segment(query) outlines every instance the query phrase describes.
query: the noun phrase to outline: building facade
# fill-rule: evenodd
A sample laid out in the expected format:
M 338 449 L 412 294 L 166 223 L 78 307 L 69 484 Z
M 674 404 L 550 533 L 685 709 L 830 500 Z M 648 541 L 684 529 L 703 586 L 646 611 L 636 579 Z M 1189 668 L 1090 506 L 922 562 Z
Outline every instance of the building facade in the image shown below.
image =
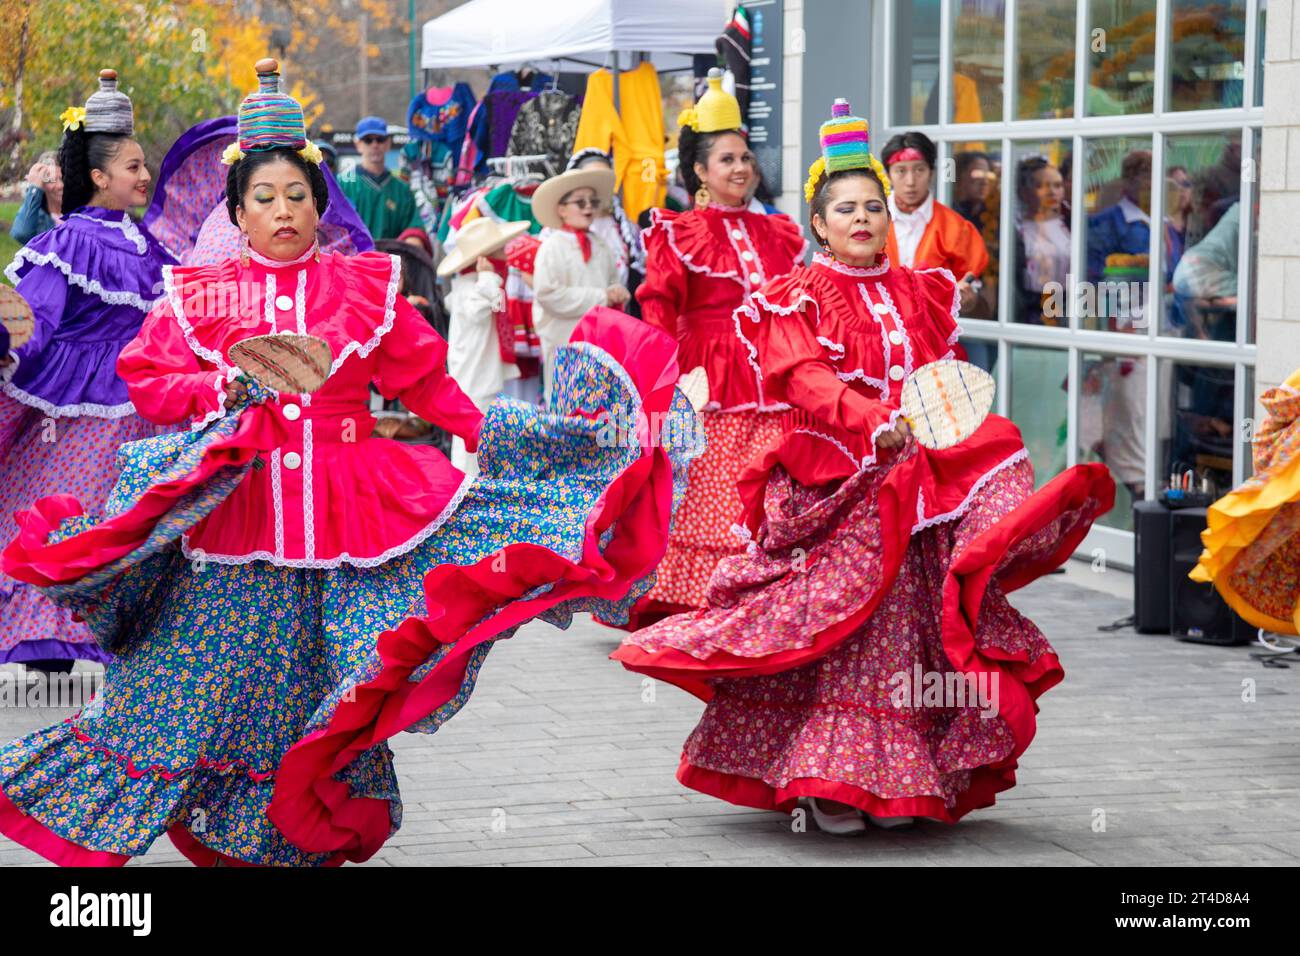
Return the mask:
M 1250 440 L 1259 394 L 1300 366 L 1300 115 L 1300 0 L 785 0 L 784 23 L 782 207 L 803 220 L 802 181 L 817 152 L 817 130 L 835 96 L 845 96 L 871 123 L 873 150 L 904 129 L 921 130 L 939 145 L 935 193 L 979 227 L 991 254 L 976 316 L 960 320 L 971 359 L 991 370 L 998 382 L 997 409 L 1021 426 L 1040 484 L 1078 461 L 1106 462 L 1119 488 L 1115 510 L 1101 520 L 1084 547 L 1121 566 L 1132 564 L 1132 501 L 1155 498 L 1175 473 L 1224 492 L 1250 474 Z

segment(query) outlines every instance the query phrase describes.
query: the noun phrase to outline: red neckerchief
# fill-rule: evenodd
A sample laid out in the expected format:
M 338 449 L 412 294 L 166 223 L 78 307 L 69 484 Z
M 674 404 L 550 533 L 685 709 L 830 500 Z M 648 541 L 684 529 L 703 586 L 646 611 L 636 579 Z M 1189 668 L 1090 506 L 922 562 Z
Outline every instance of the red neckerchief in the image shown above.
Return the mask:
M 575 235 L 582 254 L 584 264 L 589 262 L 592 254 L 592 249 L 590 237 L 587 231 L 576 229 L 566 224 L 562 226 L 563 230 Z

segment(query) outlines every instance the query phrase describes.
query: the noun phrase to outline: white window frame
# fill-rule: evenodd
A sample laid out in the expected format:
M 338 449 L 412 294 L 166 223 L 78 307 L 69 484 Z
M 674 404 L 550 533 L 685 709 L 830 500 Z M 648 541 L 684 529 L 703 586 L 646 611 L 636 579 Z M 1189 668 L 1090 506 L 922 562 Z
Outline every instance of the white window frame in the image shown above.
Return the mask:
M 1121 116 L 1083 116 L 1088 79 L 1089 0 L 1078 0 L 1076 25 L 1074 107 L 1072 118 L 1015 120 L 1015 75 L 1017 13 L 1024 0 L 1005 0 L 1003 118 L 1001 122 L 917 125 L 896 121 L 892 113 L 894 58 L 905 54 L 894 45 L 894 18 L 898 0 L 875 3 L 873 24 L 876 35 L 885 38 L 875 63 L 871 109 L 873 149 L 878 150 L 893 134 L 910 129 L 921 130 L 938 144 L 940 169 L 951 153 L 951 143 L 975 140 L 999 141 L 1005 168 L 1000 228 L 1002 237 L 1014 235 L 1013 203 L 1006 200 L 1006 171 L 1017 144 L 1056 139 L 1070 141 L 1074 158 L 1084 157 L 1085 141 L 1102 137 L 1149 136 L 1152 142 L 1153 180 L 1163 180 L 1165 137 L 1198 132 L 1240 133 L 1243 165 L 1241 221 L 1238 267 L 1238 318 L 1235 342 L 1213 342 L 1162 336 L 1164 296 L 1147 307 L 1152 318 L 1144 335 L 1081 328 L 1074 301 L 1069 303 L 1069 327 L 1036 326 L 1013 322 L 1014 255 L 999 255 L 999 313 L 997 321 L 958 319 L 964 334 L 995 342 L 998 350 L 997 412 L 1007 415 L 1010 397 L 1010 346 L 1023 345 L 1060 349 L 1068 355 L 1067 467 L 1078 462 L 1078 384 L 1081 358 L 1085 352 L 1148 358 L 1145 430 L 1145 497 L 1151 501 L 1162 488 L 1159 455 L 1159 363 L 1161 359 L 1234 368 L 1234 448 L 1232 478 L 1235 485 L 1243 480 L 1248 466 L 1249 444 L 1241 440 L 1254 407 L 1254 396 L 1245 394 L 1247 379 L 1256 366 L 1256 345 L 1246 340 L 1257 280 L 1250 268 L 1251 241 L 1256 231 L 1255 204 L 1246 199 L 1258 187 L 1257 148 L 1265 111 L 1256 103 L 1256 58 L 1263 54 L 1259 36 L 1259 0 L 1246 0 L 1243 101 L 1241 108 L 1175 112 L 1168 110 L 1168 61 L 1172 0 L 1157 0 L 1153 112 Z M 952 73 L 952 26 L 957 0 L 941 0 L 938 116 L 948 118 Z M 1134 546 L 1132 532 L 1096 525 L 1080 547 L 1081 553 L 1104 547 L 1109 563 L 1132 567 Z M 1080 200 L 1072 208 L 1070 274 L 1081 277 L 1085 265 L 1084 204 Z M 1163 289 L 1159 229 L 1152 229 L 1149 288 Z M 1150 218 L 1153 223 L 1163 222 L 1164 188 L 1152 188 Z M 1083 161 L 1072 163 L 1072 196 L 1083 197 Z M 935 188 L 941 201 L 948 201 L 952 185 L 940 179 Z

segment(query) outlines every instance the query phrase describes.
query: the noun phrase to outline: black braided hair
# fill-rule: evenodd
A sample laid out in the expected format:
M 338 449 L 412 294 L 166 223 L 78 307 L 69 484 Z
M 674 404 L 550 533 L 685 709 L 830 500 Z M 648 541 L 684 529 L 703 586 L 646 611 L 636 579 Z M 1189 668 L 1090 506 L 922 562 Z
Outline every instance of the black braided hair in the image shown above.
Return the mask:
M 296 150 L 284 147 L 247 152 L 242 159 L 232 165 L 227 175 L 226 192 L 226 201 L 229 218 L 233 224 L 238 224 L 236 211 L 243 203 L 243 198 L 254 172 L 262 166 L 274 161 L 284 161 L 296 166 L 304 175 L 310 185 L 318 216 L 323 216 L 329 202 L 328 188 L 324 175 L 318 166 L 300 156 Z
M 89 134 L 84 127 L 65 131 L 57 154 L 63 182 L 63 194 L 62 207 L 65 213 L 90 203 L 97 189 L 90 175 L 92 170 L 105 171 L 122 146 L 131 137 L 121 134 L 94 132 Z

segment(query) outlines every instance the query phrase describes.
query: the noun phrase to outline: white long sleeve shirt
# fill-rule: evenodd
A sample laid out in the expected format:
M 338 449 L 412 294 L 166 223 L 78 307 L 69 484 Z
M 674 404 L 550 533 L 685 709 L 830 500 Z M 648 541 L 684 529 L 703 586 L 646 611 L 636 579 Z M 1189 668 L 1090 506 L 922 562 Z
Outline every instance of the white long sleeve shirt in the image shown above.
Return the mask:
M 543 240 L 536 255 L 533 286 L 533 322 L 542 346 L 542 360 L 548 385 L 556 351 L 567 342 L 578 322 L 591 308 L 605 304 L 607 288 L 618 283 L 618 273 L 612 253 L 598 236 L 590 234 L 592 255 L 584 264 L 576 235 L 565 231 L 553 230 Z

